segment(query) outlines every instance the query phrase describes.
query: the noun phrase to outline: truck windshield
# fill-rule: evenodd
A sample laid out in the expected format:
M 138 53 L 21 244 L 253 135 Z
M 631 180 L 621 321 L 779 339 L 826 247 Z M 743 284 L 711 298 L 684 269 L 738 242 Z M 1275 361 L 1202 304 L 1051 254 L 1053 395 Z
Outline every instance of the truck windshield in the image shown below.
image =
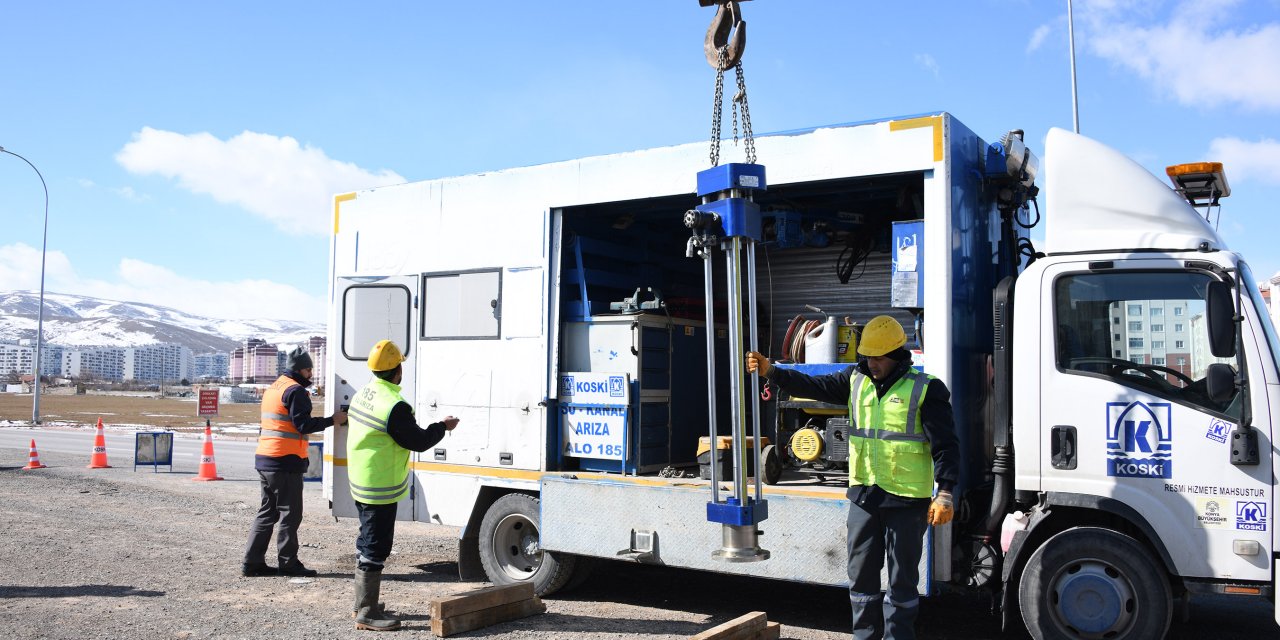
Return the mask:
M 1173 271 L 1117 271 L 1104 273 L 1072 274 L 1059 278 L 1055 290 L 1056 351 L 1058 368 L 1065 372 L 1109 378 L 1130 387 L 1224 415 L 1238 417 L 1238 403 L 1215 403 L 1208 397 L 1205 378 L 1209 365 L 1220 361 L 1234 366 L 1234 359 L 1215 359 L 1209 352 L 1204 293 L 1214 276 L 1201 272 Z
M 1260 281 L 1255 279 L 1248 265 L 1242 261 L 1239 265 L 1242 271 L 1243 281 L 1247 284 L 1248 296 L 1254 308 L 1255 317 L 1259 319 L 1259 323 L 1263 329 L 1272 358 L 1272 363 L 1280 363 L 1280 344 L 1274 324 L 1271 318 L 1267 304 L 1263 299 L 1259 290 L 1255 284 Z

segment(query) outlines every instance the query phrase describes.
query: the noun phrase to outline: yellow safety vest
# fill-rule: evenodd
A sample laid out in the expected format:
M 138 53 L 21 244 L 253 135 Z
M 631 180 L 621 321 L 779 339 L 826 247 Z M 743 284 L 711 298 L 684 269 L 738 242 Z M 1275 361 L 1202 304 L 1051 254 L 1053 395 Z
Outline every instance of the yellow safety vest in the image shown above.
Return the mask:
M 347 440 L 348 472 L 351 495 L 356 501 L 367 504 L 388 504 L 397 502 L 407 496 L 409 487 L 409 467 L 410 451 L 395 443 L 387 431 L 388 420 L 394 406 L 403 400 L 399 386 L 376 378 L 353 396 L 348 412 L 349 428 Z
M 877 485 L 892 494 L 915 498 L 931 497 L 934 482 L 931 449 L 923 427 L 920 411 L 931 376 L 910 369 L 881 397 L 877 397 L 874 381 L 859 372 L 850 383 L 849 410 L 851 425 L 849 435 L 850 457 L 850 486 Z

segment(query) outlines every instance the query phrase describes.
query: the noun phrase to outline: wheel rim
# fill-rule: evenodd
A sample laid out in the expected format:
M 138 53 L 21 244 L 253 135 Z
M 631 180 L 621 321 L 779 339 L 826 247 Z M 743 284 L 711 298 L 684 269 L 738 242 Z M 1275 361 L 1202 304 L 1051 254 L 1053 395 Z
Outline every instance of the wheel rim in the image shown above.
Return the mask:
M 510 514 L 501 519 L 495 528 L 492 543 L 493 556 L 497 561 L 499 569 L 513 580 L 529 580 L 540 568 L 542 561 L 542 552 L 540 548 L 538 529 L 531 520 L 521 514 Z
M 1075 632 L 1071 636 L 1082 638 L 1112 638 L 1124 632 L 1134 622 L 1137 612 L 1137 604 L 1134 587 L 1129 579 L 1112 564 L 1096 559 L 1086 559 L 1064 566 L 1051 580 L 1050 610 L 1056 623 L 1061 627 Z

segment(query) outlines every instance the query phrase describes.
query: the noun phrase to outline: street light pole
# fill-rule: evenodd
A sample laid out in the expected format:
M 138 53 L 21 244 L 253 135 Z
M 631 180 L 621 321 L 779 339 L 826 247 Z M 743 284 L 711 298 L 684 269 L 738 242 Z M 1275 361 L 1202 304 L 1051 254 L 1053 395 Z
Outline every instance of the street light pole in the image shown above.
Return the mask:
M 34 362 L 34 387 L 32 417 L 33 424 L 40 424 L 41 361 L 42 357 L 44 300 L 45 286 L 45 266 L 47 247 L 48 208 L 48 192 L 47 185 L 41 173 L 31 162 L 21 155 L 0 147 L 0 153 L 6 153 L 24 161 L 35 171 L 41 182 L 44 190 L 44 217 L 43 222 L 39 301 L 38 314 L 37 337 Z

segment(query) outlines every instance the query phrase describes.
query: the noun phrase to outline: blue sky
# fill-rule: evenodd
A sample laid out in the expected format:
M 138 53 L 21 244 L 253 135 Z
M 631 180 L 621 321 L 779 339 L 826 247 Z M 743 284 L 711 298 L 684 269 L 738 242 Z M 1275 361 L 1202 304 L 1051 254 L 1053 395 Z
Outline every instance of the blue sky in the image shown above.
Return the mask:
M 708 136 L 713 72 L 702 59 L 702 40 L 713 13 L 693 0 L 490 2 L 23 2 L 4 0 L 0 63 L 0 145 L 31 160 L 47 180 L 50 200 L 48 290 L 160 304 L 215 317 L 323 320 L 331 195 L 361 188 L 703 140 Z M 1037 153 L 1050 126 L 1072 127 L 1065 0 L 981 0 L 909 3 L 842 0 L 755 0 L 742 4 L 750 35 L 744 63 L 756 133 L 947 109 L 988 141 L 1019 127 Z M 1162 176 L 1165 165 L 1200 160 L 1224 161 L 1234 194 L 1225 201 L 1221 229 L 1227 243 L 1247 256 L 1260 278 L 1280 271 L 1278 203 L 1280 196 L 1280 0 L 1076 0 L 1075 17 L 1082 134 L 1107 142 Z M 38 288 L 43 193 L 36 175 L 16 157 L 0 155 L 0 290 Z

